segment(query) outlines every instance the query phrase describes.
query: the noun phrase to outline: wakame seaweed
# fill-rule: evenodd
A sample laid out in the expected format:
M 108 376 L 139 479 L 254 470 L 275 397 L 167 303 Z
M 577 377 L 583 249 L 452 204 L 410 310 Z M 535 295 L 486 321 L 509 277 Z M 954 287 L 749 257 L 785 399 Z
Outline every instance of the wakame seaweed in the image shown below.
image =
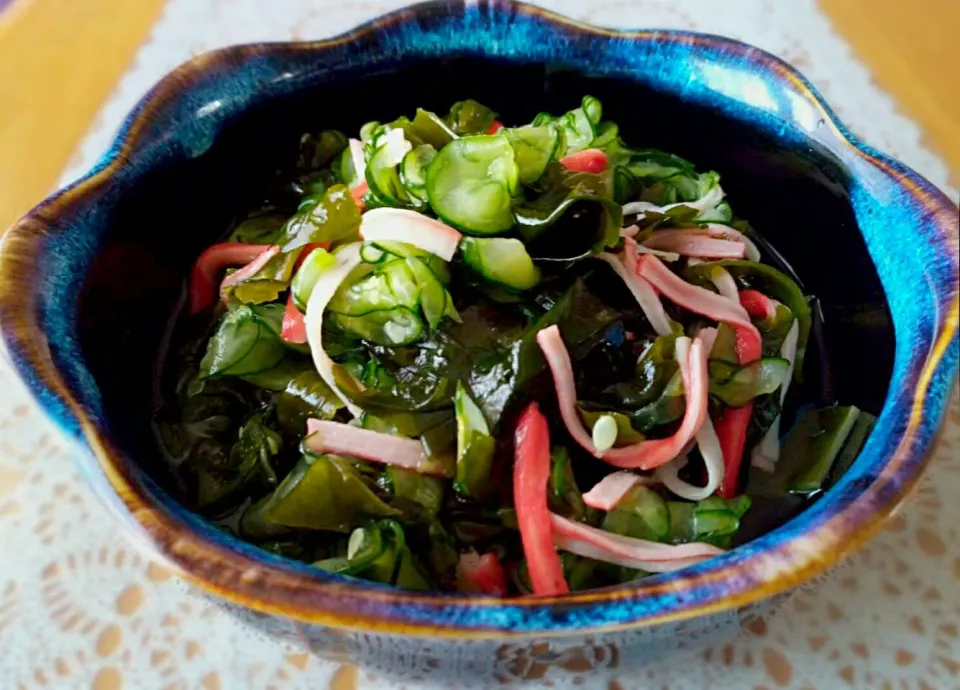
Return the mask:
M 264 203 L 249 210 L 196 260 L 189 310 L 176 323 L 163 375 L 165 397 L 154 422 L 188 506 L 254 544 L 326 571 L 416 590 L 443 589 L 499 595 L 560 593 L 619 583 L 704 560 L 752 535 L 767 505 L 796 505 L 838 481 L 868 435 L 873 417 L 851 406 L 797 407 L 812 320 L 811 297 L 760 253 L 754 229 L 734 214 L 715 171 L 702 172 L 676 154 L 627 146 L 597 99 L 587 96 L 573 110 L 506 127 L 491 108 L 472 100 L 455 103 L 446 115 L 426 111 L 361 126 L 355 138 L 333 130 L 307 133 L 289 149 L 289 168 L 278 171 Z

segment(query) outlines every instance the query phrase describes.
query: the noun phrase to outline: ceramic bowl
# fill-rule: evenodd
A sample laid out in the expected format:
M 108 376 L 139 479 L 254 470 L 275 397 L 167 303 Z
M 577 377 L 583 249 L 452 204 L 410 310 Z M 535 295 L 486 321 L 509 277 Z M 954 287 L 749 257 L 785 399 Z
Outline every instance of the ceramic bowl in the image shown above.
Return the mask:
M 253 625 L 324 654 L 335 654 L 408 676 L 470 679 L 481 686 L 523 678 L 611 671 L 738 628 L 745 617 L 769 607 L 778 594 L 813 577 L 869 538 L 915 484 L 925 464 L 958 369 L 958 208 L 917 173 L 871 149 L 848 132 L 803 77 L 773 56 L 727 38 L 670 31 L 618 32 L 583 26 L 541 10 L 503 0 L 424 4 L 393 13 L 337 38 L 320 42 L 236 46 L 194 58 L 161 81 L 132 111 L 109 153 L 87 176 L 40 204 L 6 233 L 0 254 L 0 321 L 8 355 L 40 404 L 73 444 L 85 477 L 136 539 Z M 165 476 L 149 424 L 157 349 L 193 258 L 220 234 L 229 219 L 302 132 L 324 126 L 353 132 L 363 121 L 424 107 L 440 110 L 467 96 L 498 107 L 505 122 L 527 122 L 538 110 L 565 111 L 586 92 L 599 97 L 628 142 L 670 150 L 720 173 L 736 210 L 770 239 L 821 301 L 836 389 L 827 393 L 880 415 L 864 449 L 845 477 L 799 517 L 737 549 L 688 569 L 609 589 L 555 598 L 500 599 L 402 591 L 330 574 L 261 551 L 226 534 L 185 509 L 164 490 Z

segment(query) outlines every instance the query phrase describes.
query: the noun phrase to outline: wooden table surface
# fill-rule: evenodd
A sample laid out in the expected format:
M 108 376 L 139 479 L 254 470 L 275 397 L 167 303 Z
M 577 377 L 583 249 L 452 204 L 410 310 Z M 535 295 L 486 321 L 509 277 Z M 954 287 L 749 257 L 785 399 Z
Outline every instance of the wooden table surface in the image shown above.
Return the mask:
M 2 230 L 50 191 L 97 114 L 162 11 L 163 0 L 0 0 L 0 223 Z M 960 3 L 956 0 L 926 0 L 921 11 L 899 0 L 820 0 L 822 6 L 861 58 L 871 68 L 878 83 L 896 97 L 904 112 L 919 122 L 926 132 L 928 145 L 950 163 L 955 185 L 960 178 L 960 64 L 955 44 L 960 20 Z

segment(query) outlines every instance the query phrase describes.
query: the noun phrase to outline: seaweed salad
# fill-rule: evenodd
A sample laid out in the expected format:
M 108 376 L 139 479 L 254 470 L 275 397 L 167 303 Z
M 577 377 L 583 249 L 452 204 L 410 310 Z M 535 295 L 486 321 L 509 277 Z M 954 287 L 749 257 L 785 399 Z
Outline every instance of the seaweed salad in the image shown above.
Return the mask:
M 351 138 L 332 130 L 304 135 L 270 185 L 275 195 L 252 208 L 197 258 L 164 360 L 155 426 L 185 505 L 252 544 L 323 570 L 415 590 L 444 590 L 500 596 L 556 594 L 617 584 L 698 563 L 780 524 L 837 480 L 856 455 L 874 419 L 857 408 L 816 399 L 804 382 L 804 357 L 816 348 L 816 304 L 768 251 L 769 246 L 728 204 L 718 176 L 668 152 L 628 147 L 596 98 L 587 97 L 574 110 L 511 128 L 475 100 L 457 102 L 444 117 L 425 110 L 386 123 L 368 122 Z

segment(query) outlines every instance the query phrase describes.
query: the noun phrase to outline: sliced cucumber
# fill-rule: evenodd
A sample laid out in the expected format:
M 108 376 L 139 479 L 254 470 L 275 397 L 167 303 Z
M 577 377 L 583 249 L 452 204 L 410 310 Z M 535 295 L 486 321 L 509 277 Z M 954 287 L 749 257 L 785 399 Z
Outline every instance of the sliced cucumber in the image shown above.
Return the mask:
M 531 126 L 538 127 L 552 122 L 556 122 L 558 118 L 556 118 L 550 114 L 546 112 L 539 112 L 534 118 L 531 123 Z
M 599 125 L 602 117 L 602 103 L 596 98 L 588 95 L 583 97 L 581 104 L 581 108 L 584 113 L 593 126 Z
M 407 266 L 415 279 L 420 290 L 420 299 L 419 303 L 430 329 L 436 329 L 446 312 L 446 305 L 449 298 L 446 290 L 427 265 L 418 258 L 410 257 L 405 260 Z
M 384 265 L 381 270 L 386 279 L 388 287 L 398 303 L 415 311 L 420 302 L 423 291 L 415 274 L 404 260 L 396 259 Z
M 607 513 L 601 525 L 602 529 L 620 535 L 660 542 L 668 535 L 670 528 L 670 517 L 668 505 L 658 494 L 646 486 L 639 485 L 633 487 L 620 501 L 615 508 Z
M 405 242 L 389 241 L 379 241 L 371 244 L 396 257 L 405 258 L 417 258 L 424 262 L 443 285 L 449 284 L 451 277 L 447 263 L 435 255 Z
M 320 276 L 336 264 L 335 256 L 320 247 L 311 252 L 300 266 L 291 283 L 291 291 L 295 304 L 301 311 L 305 311 L 308 300 L 313 288 Z
M 208 345 L 200 365 L 200 380 L 222 376 L 241 376 L 261 373 L 272 369 L 285 357 L 287 349 L 267 319 L 261 318 L 250 306 L 243 305 L 225 313 Z
M 361 128 L 359 132 L 362 143 L 369 143 L 374 137 L 377 132 L 382 126 L 380 122 L 376 121 L 366 122 Z
M 497 234 L 513 228 L 514 218 L 511 207 L 512 198 L 518 191 L 519 173 L 512 147 L 505 137 L 493 135 L 476 135 L 455 140 L 441 150 L 427 168 L 427 194 L 431 207 L 444 221 L 468 233 L 483 235 Z
M 427 255 L 428 253 L 411 244 L 405 242 L 395 241 L 379 240 L 371 244 L 396 257 L 406 258 L 411 256 L 420 257 Z
M 341 285 L 329 303 L 328 307 L 331 311 L 346 315 L 362 315 L 373 311 L 386 310 L 400 305 L 385 272 L 378 271 L 352 283 Z
M 508 140 L 513 148 L 519 172 L 519 181 L 523 184 L 530 184 L 541 178 L 550 162 L 558 158 L 563 140 L 563 129 L 552 123 L 548 123 L 538 127 L 528 126 L 510 129 L 505 128 L 502 133 Z
M 599 124 L 596 128 L 596 133 L 591 145 L 592 148 L 596 148 L 603 149 L 616 142 L 619 134 L 618 126 L 613 122 L 608 121 Z
M 366 166 L 365 177 L 372 193 L 382 204 L 395 207 L 418 207 L 423 204 L 419 199 L 411 198 L 401 180 L 397 169 L 406 154 L 412 150 L 412 145 L 405 139 L 402 129 L 391 129 L 380 135 L 375 135 L 373 142 L 374 150 Z
M 566 155 L 576 153 L 590 147 L 596 135 L 594 124 L 581 107 L 567 113 L 559 119 L 559 124 L 564 128 L 566 144 Z
M 399 172 L 401 182 L 409 194 L 424 203 L 428 202 L 426 190 L 426 169 L 429 164 L 437 155 L 436 149 L 428 143 L 414 148 L 405 155 L 400 165 Z
M 403 306 L 398 306 L 393 308 L 374 311 L 360 315 L 348 315 L 332 312 L 332 316 L 341 328 L 363 339 L 379 345 L 390 347 L 399 347 L 411 344 L 420 338 L 423 332 L 423 323 L 419 315 Z
M 533 263 L 523 243 L 516 239 L 506 238 L 477 238 L 467 237 L 462 240 L 460 247 L 464 261 L 468 266 L 486 279 L 514 290 L 526 290 L 536 285 L 540 279 L 540 271 Z
M 365 263 L 372 264 L 377 264 L 385 260 L 388 254 L 381 248 L 372 243 L 364 243 L 360 250 L 360 257 Z

